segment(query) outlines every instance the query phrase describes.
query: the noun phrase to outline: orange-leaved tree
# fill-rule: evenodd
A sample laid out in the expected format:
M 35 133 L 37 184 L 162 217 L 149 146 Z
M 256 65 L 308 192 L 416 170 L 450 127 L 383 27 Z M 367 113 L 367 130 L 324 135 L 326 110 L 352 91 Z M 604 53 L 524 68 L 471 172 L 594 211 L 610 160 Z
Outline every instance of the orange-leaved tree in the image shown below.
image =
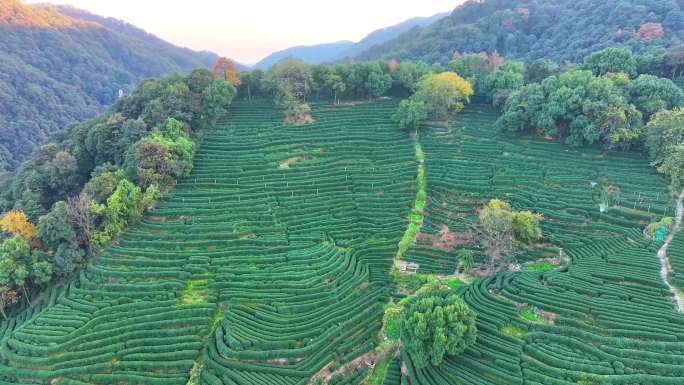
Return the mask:
M 0 229 L 11 234 L 20 236 L 27 240 L 35 238 L 37 231 L 37 226 L 30 222 L 26 214 L 19 210 L 11 210 L 0 217 Z
M 18 302 L 19 296 L 17 292 L 5 286 L 0 286 L 0 313 L 6 321 L 8 319 L 4 310 L 8 307 Z
M 235 63 L 231 60 L 224 57 L 220 57 L 214 65 L 212 72 L 214 76 L 218 78 L 222 78 L 235 86 L 239 86 L 241 83 L 239 72 Z

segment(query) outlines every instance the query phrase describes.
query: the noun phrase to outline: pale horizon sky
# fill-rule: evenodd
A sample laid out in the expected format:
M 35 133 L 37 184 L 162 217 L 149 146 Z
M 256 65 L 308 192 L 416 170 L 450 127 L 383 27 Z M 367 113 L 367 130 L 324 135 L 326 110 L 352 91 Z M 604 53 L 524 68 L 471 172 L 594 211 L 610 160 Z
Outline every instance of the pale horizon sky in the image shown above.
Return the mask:
M 197 50 L 208 50 L 246 64 L 254 64 L 272 52 L 293 46 L 326 43 L 344 40 L 358 41 L 374 30 L 390 26 L 416 16 L 431 16 L 437 13 L 451 11 L 465 0 L 424 0 L 418 1 L 362 0 L 333 1 L 325 0 L 248 0 L 223 2 L 207 0 L 182 1 L 178 0 L 155 1 L 151 0 L 48 0 L 47 2 L 57 4 L 69 4 L 96 14 L 123 20 L 174 44 Z M 46 0 L 25 0 L 26 3 L 44 3 Z

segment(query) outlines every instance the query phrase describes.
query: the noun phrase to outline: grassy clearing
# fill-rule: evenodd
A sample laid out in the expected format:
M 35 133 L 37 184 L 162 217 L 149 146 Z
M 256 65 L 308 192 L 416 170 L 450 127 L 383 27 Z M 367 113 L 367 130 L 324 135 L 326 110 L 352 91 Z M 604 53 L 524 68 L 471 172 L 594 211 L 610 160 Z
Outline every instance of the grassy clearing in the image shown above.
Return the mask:
M 444 279 L 445 284 L 454 290 L 466 285 L 466 283 L 455 277 L 449 277 Z
M 527 264 L 522 267 L 522 271 L 529 272 L 538 272 L 554 270 L 558 267 L 549 261 L 538 261 L 540 262 L 536 262 L 529 264 Z
M 536 312 L 531 309 L 527 308 L 520 310 L 520 316 L 527 321 L 535 323 L 539 323 L 543 322 L 543 318 Z
M 507 324 L 500 328 L 501 332 L 507 335 L 519 338 L 521 338 L 525 335 L 526 331 L 523 329 L 515 325 L 509 324 Z
M 188 280 L 180 300 L 181 304 L 200 304 L 207 303 L 210 295 L 211 291 L 208 287 L 209 282 L 212 280 L 213 276 L 211 272 L 207 272 Z
M 385 329 L 385 333 L 386 337 L 390 340 L 398 340 L 400 337 L 400 333 L 399 320 L 400 316 L 398 314 L 388 317 Z
M 207 302 L 208 294 L 207 285 L 209 281 L 209 278 L 201 278 L 199 279 L 191 279 L 187 281 L 186 287 L 181 298 L 181 303 L 186 304 L 201 304 Z

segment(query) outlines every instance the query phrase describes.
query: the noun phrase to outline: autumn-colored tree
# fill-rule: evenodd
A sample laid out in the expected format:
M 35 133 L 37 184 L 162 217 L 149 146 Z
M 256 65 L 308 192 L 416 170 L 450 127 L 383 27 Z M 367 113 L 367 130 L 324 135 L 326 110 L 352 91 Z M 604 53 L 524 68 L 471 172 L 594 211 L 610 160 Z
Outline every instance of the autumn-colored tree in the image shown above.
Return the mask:
M 493 71 L 498 67 L 504 63 L 504 58 L 495 50 L 489 55 L 488 60 L 488 67 L 489 71 Z
M 515 8 L 514 10 L 520 17 L 524 22 L 528 22 L 529 20 L 530 12 L 529 8 L 521 7 L 517 7 L 519 8 Z
M 478 224 L 473 228 L 478 234 L 481 243 L 485 250 L 491 270 L 496 271 L 506 264 L 516 252 L 520 243 L 532 243 L 542 239 L 543 235 L 540 225 L 544 215 L 527 211 L 514 211 L 509 203 L 499 199 L 492 199 L 480 210 Z
M 19 296 L 17 292 L 3 285 L 0 289 L 0 313 L 6 321 L 7 317 L 5 312 L 5 308 L 17 303 L 19 299 Z
M 647 41 L 651 41 L 663 36 L 664 32 L 663 27 L 661 23 L 646 23 L 641 25 L 635 34 L 635 37 L 641 40 Z
M 397 71 L 399 67 L 399 63 L 395 59 L 391 59 L 387 61 L 388 68 L 390 73 L 393 74 Z
M 419 102 L 423 102 L 427 108 L 429 114 L 438 119 L 447 119 L 461 110 L 473 94 L 473 90 L 470 83 L 454 72 L 442 72 L 442 73 L 426 76 L 418 83 L 417 92 L 412 96 L 412 100 Z
M 0 217 L 0 227 L 3 231 L 8 232 L 14 235 L 19 235 L 27 240 L 33 239 L 37 233 L 37 229 L 36 225 L 29 222 L 28 216 L 23 212 L 19 210 L 13 210 L 6 213 Z
M 235 63 L 231 60 L 224 57 L 220 57 L 214 65 L 212 72 L 214 76 L 218 78 L 222 78 L 235 86 L 239 86 L 241 83 L 239 72 Z

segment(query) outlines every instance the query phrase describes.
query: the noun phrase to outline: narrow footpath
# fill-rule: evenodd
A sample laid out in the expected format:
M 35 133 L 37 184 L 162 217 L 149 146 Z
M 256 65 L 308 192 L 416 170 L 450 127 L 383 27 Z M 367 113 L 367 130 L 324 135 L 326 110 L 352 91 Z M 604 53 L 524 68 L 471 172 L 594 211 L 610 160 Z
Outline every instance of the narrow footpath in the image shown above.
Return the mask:
M 673 294 L 679 312 L 684 314 L 684 299 L 677 289 L 671 285 L 668 279 L 668 274 L 673 270 L 667 255 L 667 250 L 669 245 L 678 231 L 681 225 L 684 208 L 684 188 L 677 197 L 676 204 L 675 221 L 671 232 L 666 237 L 663 244 L 657 253 L 659 259 L 661 264 L 660 276 Z

